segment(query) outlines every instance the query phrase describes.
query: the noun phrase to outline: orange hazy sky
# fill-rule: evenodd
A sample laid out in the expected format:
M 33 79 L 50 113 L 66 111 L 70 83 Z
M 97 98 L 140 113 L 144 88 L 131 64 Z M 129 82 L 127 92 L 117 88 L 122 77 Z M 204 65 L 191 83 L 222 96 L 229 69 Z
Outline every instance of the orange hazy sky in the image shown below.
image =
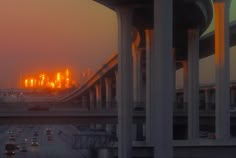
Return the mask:
M 83 71 L 88 67 L 93 69 L 100 65 L 107 58 L 114 52 L 117 50 L 117 23 L 116 14 L 111 10 L 91 0 L 7 0 L 1 0 L 0 3 L 0 88 L 11 87 L 15 87 L 19 84 L 19 80 L 21 76 L 23 77 L 28 74 L 46 71 L 55 71 L 63 69 L 67 67 L 71 68 L 74 73 L 76 78 Z
M 103 63 L 112 53 L 117 51 L 117 21 L 116 14 L 111 10 L 91 0 L 0 0 L 0 88 L 10 88 L 19 86 L 19 80 L 29 74 L 38 74 L 42 72 L 49 72 L 63 70 L 67 67 L 71 69 L 74 74 L 75 79 L 78 79 L 79 74 L 84 71 L 89 67 L 93 70 Z M 214 82 L 214 55 L 200 61 L 200 78 L 202 82 Z M 231 79 L 236 80 L 236 74 L 234 70 L 236 62 L 232 60 L 236 58 L 236 47 L 231 48 Z M 232 0 L 230 18 L 231 22 L 236 20 L 236 0 Z M 181 87 L 183 83 L 181 69 L 177 73 L 177 83 Z M 214 21 L 206 32 L 214 30 Z

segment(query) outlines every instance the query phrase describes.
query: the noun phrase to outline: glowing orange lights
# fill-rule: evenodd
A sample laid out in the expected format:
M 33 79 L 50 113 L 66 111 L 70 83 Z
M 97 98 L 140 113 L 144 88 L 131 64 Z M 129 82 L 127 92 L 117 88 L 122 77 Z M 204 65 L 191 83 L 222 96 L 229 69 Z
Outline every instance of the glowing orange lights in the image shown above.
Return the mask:
M 28 79 L 25 79 L 25 80 L 24 84 L 27 89 L 28 86 Z
M 30 87 L 33 87 L 34 85 L 34 80 L 32 78 L 30 81 Z
M 40 73 L 42 74 L 37 75 L 37 77 L 31 77 L 24 79 L 24 87 L 27 88 L 54 88 L 61 89 L 73 87 L 75 82 L 71 79 L 70 80 L 71 74 L 69 70 L 70 69 L 65 69 L 67 70 L 63 73 L 64 72 L 56 72 L 56 75 L 52 75 L 55 77 L 51 77 L 45 73 Z
M 70 70 L 66 69 L 66 77 L 69 77 L 69 71 Z

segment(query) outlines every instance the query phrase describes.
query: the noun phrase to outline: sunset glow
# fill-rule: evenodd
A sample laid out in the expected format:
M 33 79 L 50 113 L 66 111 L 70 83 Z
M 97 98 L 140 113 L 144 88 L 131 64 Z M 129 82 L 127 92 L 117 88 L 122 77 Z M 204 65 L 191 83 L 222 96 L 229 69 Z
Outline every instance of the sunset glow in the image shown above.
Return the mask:
M 48 74 L 44 73 L 39 73 L 39 75 L 38 75 L 27 77 L 24 80 L 24 88 L 50 88 L 54 89 L 55 88 L 60 89 L 69 88 L 74 85 L 75 82 L 71 78 L 71 74 L 69 69 L 67 69 L 63 72 L 59 72 L 53 73 L 53 75 Z

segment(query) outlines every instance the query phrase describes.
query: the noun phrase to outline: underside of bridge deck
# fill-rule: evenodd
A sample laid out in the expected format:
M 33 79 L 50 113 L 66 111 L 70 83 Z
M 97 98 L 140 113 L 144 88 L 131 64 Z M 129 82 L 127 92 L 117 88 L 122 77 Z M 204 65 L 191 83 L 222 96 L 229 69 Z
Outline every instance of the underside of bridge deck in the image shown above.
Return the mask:
M 200 34 L 204 32 L 212 21 L 213 13 L 212 4 L 210 0 L 174 0 L 173 3 L 173 47 L 176 51 L 176 59 L 179 60 L 185 59 L 187 56 L 187 31 L 189 28 L 193 28 L 197 27 L 200 28 Z M 117 8 L 122 7 L 129 7 L 133 9 L 133 17 L 132 19 L 133 27 L 137 29 L 142 33 L 145 29 L 152 29 L 154 20 L 153 11 L 153 0 L 96 0 L 97 2 L 102 4 L 116 11 Z M 144 33 L 139 47 L 145 47 L 145 38 Z M 201 51 L 199 56 L 205 56 L 207 55 L 201 54 Z M 203 54 L 207 52 L 202 52 Z

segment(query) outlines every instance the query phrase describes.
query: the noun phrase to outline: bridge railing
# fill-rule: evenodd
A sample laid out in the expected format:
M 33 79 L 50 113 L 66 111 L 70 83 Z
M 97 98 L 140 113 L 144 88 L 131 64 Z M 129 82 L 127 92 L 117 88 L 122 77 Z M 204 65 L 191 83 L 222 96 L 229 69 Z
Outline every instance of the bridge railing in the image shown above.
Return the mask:
M 100 104 L 96 103 L 97 104 L 92 104 L 89 102 L 84 102 L 82 107 L 81 103 L 82 104 L 81 102 L 73 103 L 68 103 L 48 102 L 27 102 L 7 103 L 0 103 L 0 110 L 2 111 L 6 111 L 10 110 L 15 111 L 53 111 L 57 110 L 61 111 L 66 110 L 64 111 L 72 110 L 97 112 L 101 111 L 102 112 L 109 112 L 109 111 L 113 112 L 117 112 L 117 104 L 116 100 L 111 102 L 101 102 Z M 206 103 L 200 102 L 199 105 L 199 112 L 203 114 L 214 114 L 215 110 L 215 104 L 214 102 L 210 102 Z M 173 103 L 174 111 L 174 113 L 179 114 L 179 113 L 186 114 L 188 109 L 188 103 L 181 103 L 183 104 L 177 103 Z M 146 111 L 146 107 L 145 102 L 133 102 L 132 104 L 133 112 L 144 112 Z M 236 113 L 236 104 L 229 104 L 230 110 L 231 113 Z

